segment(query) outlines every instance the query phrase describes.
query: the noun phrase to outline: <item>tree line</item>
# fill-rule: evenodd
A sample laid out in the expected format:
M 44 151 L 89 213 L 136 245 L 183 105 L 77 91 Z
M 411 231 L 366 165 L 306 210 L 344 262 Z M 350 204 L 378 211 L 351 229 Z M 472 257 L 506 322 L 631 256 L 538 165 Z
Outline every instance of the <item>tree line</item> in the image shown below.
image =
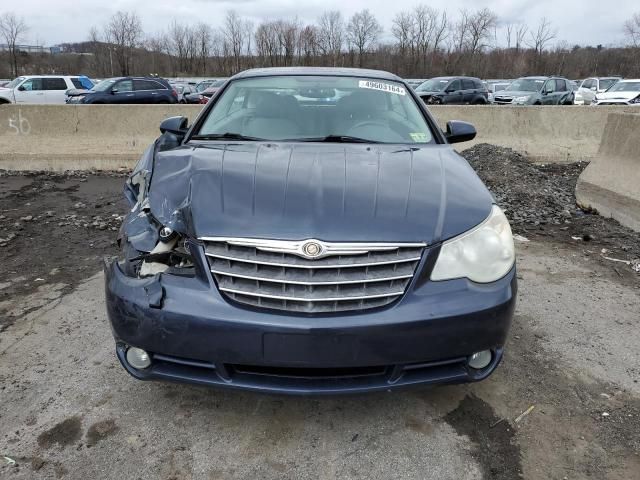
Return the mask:
M 275 18 L 255 24 L 232 10 L 226 13 L 221 26 L 215 28 L 204 22 L 189 24 L 173 21 L 162 32 L 144 33 L 140 16 L 134 12 L 118 11 L 102 25 L 91 27 L 86 42 L 62 44 L 62 53 L 55 55 L 24 53 L 15 47 L 28 31 L 28 25 L 13 13 L 0 14 L 0 37 L 7 47 L 0 55 L 0 78 L 28 73 L 82 73 L 96 77 L 157 74 L 163 76 L 229 76 L 246 68 L 281 66 L 329 66 L 374 68 L 387 70 L 407 78 L 426 78 L 441 75 L 471 75 L 483 78 L 508 78 L 536 74 L 553 74 L 576 78 L 594 75 L 640 76 L 640 64 L 636 61 L 640 47 L 640 13 L 632 16 L 621 28 L 627 43 L 621 47 L 573 46 L 558 40 L 558 32 L 549 19 L 542 18 L 534 24 L 504 23 L 491 9 L 462 10 L 454 14 L 425 5 L 418 5 L 411 9 L 395 13 L 390 30 L 385 32 L 377 18 L 366 8 L 346 19 L 339 11 L 326 11 L 315 22 L 305 23 L 296 18 Z

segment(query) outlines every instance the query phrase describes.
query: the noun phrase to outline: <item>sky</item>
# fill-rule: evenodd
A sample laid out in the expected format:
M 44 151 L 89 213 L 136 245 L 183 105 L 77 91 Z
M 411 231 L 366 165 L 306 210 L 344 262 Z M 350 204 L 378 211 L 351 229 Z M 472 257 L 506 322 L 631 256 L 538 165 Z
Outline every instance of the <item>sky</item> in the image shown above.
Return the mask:
M 47 2 L 40 0 L 21 0 L 17 2 L 7 2 L 0 6 L 0 14 L 7 10 L 7 5 L 16 14 L 23 17 L 30 29 L 24 39 L 26 43 L 49 45 L 87 40 L 89 29 L 93 26 L 102 26 L 112 14 L 119 10 L 134 11 L 140 16 L 146 34 L 165 30 L 174 19 L 182 23 L 195 23 L 204 21 L 215 27 L 221 25 L 226 11 L 233 9 L 256 24 L 265 19 L 298 17 L 302 22 L 312 23 L 326 10 L 339 10 L 345 18 L 366 7 L 375 15 L 385 30 L 383 39 L 390 40 L 392 20 L 397 12 L 408 10 L 420 2 L 441 10 L 446 8 L 450 18 L 455 17 L 460 9 L 474 10 L 486 7 L 494 11 L 502 23 L 525 23 L 533 27 L 545 16 L 552 21 L 553 28 L 557 30 L 557 41 L 565 41 L 570 45 L 620 45 L 624 40 L 622 30 L 624 22 L 636 11 L 640 12 L 640 5 L 634 0 L 619 0 L 613 8 L 603 7 L 602 0 L 490 0 L 482 2 L 470 0 L 433 0 L 421 2 L 417 0 L 173 0 L 112 0 L 105 2 L 85 2 L 66 0 Z M 498 30 L 497 37 L 499 43 L 504 43 L 504 34 Z

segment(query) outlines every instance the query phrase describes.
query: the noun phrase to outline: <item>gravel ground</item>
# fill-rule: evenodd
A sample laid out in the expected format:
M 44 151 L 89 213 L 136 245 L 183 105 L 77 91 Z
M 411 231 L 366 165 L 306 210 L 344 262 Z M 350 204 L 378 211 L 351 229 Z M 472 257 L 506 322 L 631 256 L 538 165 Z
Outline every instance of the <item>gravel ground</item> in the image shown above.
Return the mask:
M 504 210 L 511 223 L 514 233 L 529 238 L 550 238 L 555 241 L 577 245 L 589 253 L 597 255 L 622 275 L 623 270 L 640 273 L 640 234 L 620 225 L 617 221 L 584 211 L 575 205 L 575 188 L 578 177 L 587 164 L 583 162 L 567 164 L 550 164 L 542 165 L 529 162 L 525 157 L 510 149 L 480 143 L 462 153 L 492 192 L 496 201 Z M 603 257 L 615 258 L 624 262 L 614 262 Z
M 493 376 L 482 383 L 343 398 L 307 399 L 221 391 L 192 386 L 138 382 L 127 375 L 116 361 L 104 307 L 101 257 L 116 254 L 115 231 L 126 206 L 122 198 L 122 174 L 0 175 L 0 346 L 0 479 L 158 478 L 165 480 L 246 478 L 328 479 L 333 478 L 536 480 L 640 480 L 640 337 L 637 320 L 640 309 L 640 276 L 628 265 L 604 257 L 632 260 L 640 256 L 638 235 L 610 220 L 583 213 L 573 206 L 572 189 L 582 165 L 533 166 L 512 151 L 481 145 L 464 152 L 510 216 L 515 232 L 530 241 L 518 240 L 519 299 L 503 362 Z

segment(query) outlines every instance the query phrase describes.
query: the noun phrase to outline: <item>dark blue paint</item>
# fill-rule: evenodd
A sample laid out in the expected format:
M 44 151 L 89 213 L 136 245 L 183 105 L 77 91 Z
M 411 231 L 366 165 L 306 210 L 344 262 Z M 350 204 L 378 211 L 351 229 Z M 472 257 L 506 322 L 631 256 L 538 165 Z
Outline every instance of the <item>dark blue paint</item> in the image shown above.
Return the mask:
M 364 392 L 424 384 L 478 381 L 489 376 L 500 362 L 515 305 L 517 285 L 515 267 L 503 278 L 490 284 L 477 284 L 465 279 L 436 282 L 428 280 L 442 242 L 468 230 L 485 220 L 492 207 L 492 197 L 468 163 L 449 146 L 424 105 L 419 106 L 433 129 L 435 143 L 427 145 L 314 144 L 271 142 L 190 142 L 188 132 L 181 146 L 164 150 L 160 141 L 146 151 L 134 172 L 147 172 L 150 215 L 156 220 L 190 237 L 190 249 L 195 261 L 195 277 L 164 274 L 142 279 L 125 276 L 117 262 L 105 262 L 107 311 L 117 346 L 117 354 L 125 369 L 136 378 L 179 381 L 260 391 L 305 394 Z M 318 238 L 325 241 L 423 242 L 429 245 L 405 294 L 396 303 L 377 309 L 316 315 L 264 310 L 237 304 L 220 295 L 207 265 L 203 247 L 194 238 L 216 236 L 291 239 Z M 137 207 L 126 218 L 121 233 L 122 242 L 147 252 L 157 238 Z M 248 373 L 239 367 L 293 369 L 349 369 L 354 372 L 380 367 L 380 374 L 317 379 L 288 374 L 271 375 Z M 151 368 L 137 372 L 125 360 L 126 345 L 143 348 L 155 357 Z M 305 69 L 305 74 L 351 75 L 398 80 L 394 75 L 370 71 L 342 69 Z M 494 352 L 493 362 L 480 372 L 467 367 L 467 357 L 486 348 Z M 246 71 L 238 77 L 280 74 L 302 74 L 295 68 Z M 130 184 L 125 190 L 130 203 L 135 203 L 136 190 Z M 215 96 L 189 132 L 193 131 L 215 103 Z M 406 92 L 420 102 L 409 86 Z

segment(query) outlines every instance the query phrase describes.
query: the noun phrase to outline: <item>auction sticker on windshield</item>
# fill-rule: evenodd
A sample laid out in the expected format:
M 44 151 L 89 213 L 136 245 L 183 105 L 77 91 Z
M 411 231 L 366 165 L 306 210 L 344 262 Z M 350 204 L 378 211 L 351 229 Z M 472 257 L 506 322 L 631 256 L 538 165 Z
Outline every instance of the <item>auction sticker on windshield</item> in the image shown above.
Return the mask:
M 407 93 L 403 87 L 391 84 L 381 82 L 365 80 L 359 80 L 359 88 L 364 88 L 376 90 L 383 91 L 400 95 L 404 95 Z

